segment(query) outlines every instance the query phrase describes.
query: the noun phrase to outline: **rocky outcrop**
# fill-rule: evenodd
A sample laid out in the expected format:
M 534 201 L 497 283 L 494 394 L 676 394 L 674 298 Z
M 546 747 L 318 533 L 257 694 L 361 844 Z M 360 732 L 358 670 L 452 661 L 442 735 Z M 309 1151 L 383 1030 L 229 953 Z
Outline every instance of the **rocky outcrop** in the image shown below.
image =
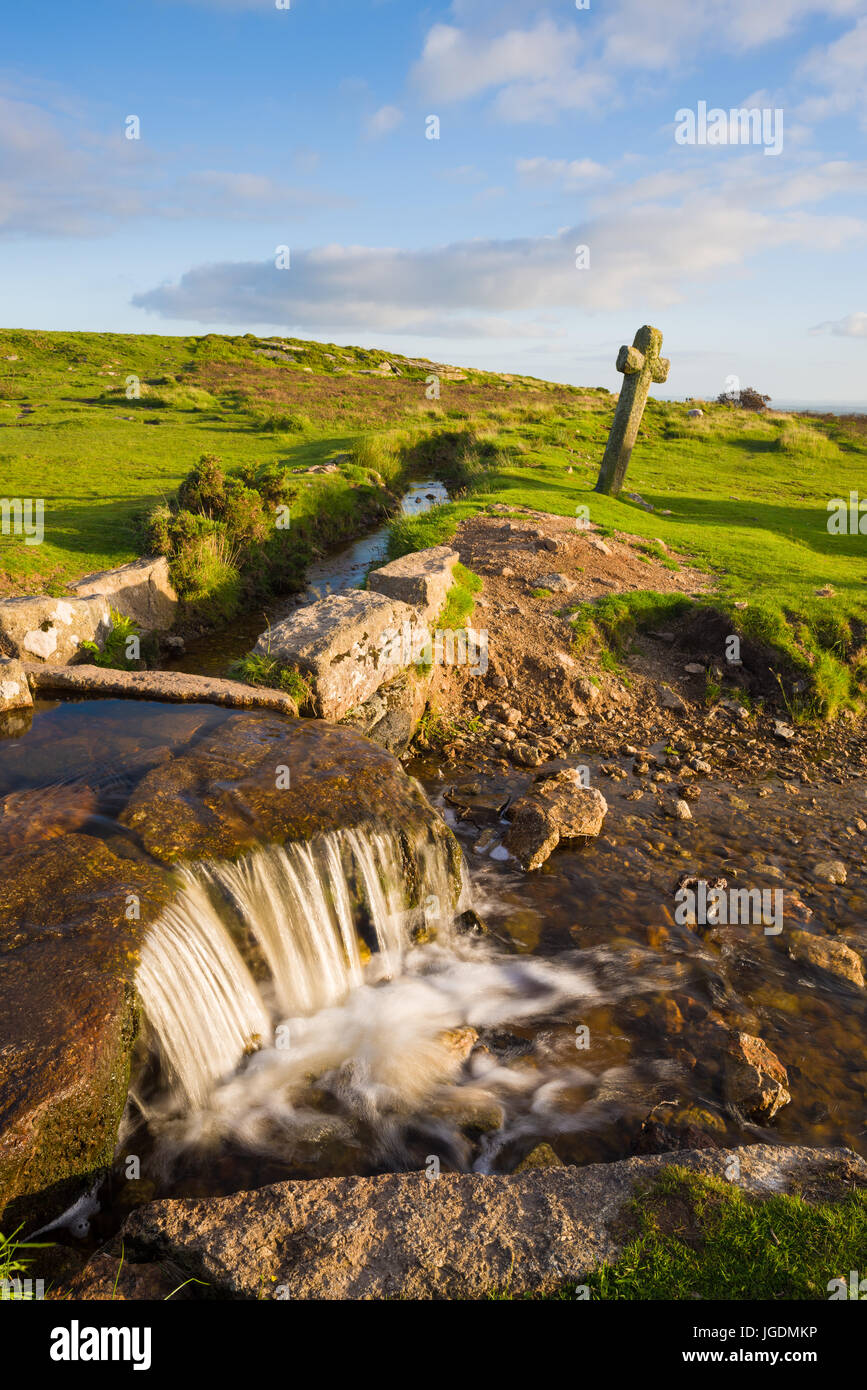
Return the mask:
M 545 1292 L 582 1279 L 604 1261 L 614 1260 L 630 1235 L 627 1206 L 639 1190 L 673 1162 L 693 1172 L 731 1181 L 758 1199 L 794 1190 L 808 1200 L 828 1200 L 829 1186 L 839 1197 L 854 1184 L 867 1184 L 867 1162 L 848 1151 L 758 1145 L 726 1150 L 699 1150 L 632 1158 L 608 1164 L 534 1167 L 517 1175 L 443 1174 L 431 1181 L 422 1173 L 286 1182 L 223 1198 L 157 1201 L 130 1214 L 122 1231 L 128 1269 L 124 1278 L 141 1280 L 142 1263 L 169 1259 L 188 1276 L 206 1280 L 211 1294 L 244 1298 L 307 1299 L 485 1299 L 494 1291 Z M 111 1272 L 104 1259 L 94 1270 L 95 1297 Z M 75 1292 L 88 1297 L 87 1270 Z
M 402 652 L 404 632 L 421 647 L 427 634 L 415 610 L 403 602 L 378 593 L 349 590 L 306 605 L 260 636 L 253 653 L 269 656 L 284 667 L 300 672 L 311 688 L 311 712 L 326 720 L 340 720 L 352 709 L 363 705 L 382 685 L 398 676 L 413 659 L 413 651 Z
M 53 692 L 73 695 L 167 701 L 171 703 L 205 703 L 240 709 L 254 708 L 271 710 L 297 717 L 297 705 L 293 698 L 285 692 L 263 687 L 255 687 L 239 682 L 178 672 L 156 671 L 124 671 L 82 664 L 72 667 L 24 665 L 31 690 L 38 692 Z
M 437 546 L 421 551 L 413 552 L 371 572 L 368 581 L 368 589 L 409 605 L 417 611 L 422 622 L 429 622 L 435 619 L 441 610 L 453 581 L 453 570 L 459 559 L 458 552 L 446 546 Z
M 506 849 L 515 856 L 526 870 L 534 870 L 544 863 L 562 839 L 599 835 L 608 807 L 599 789 L 584 787 L 578 770 L 570 767 L 537 784 L 514 804 L 512 822 L 504 841 Z
M 168 631 L 173 625 L 177 616 L 179 600 L 170 579 L 168 562 L 165 555 L 137 560 L 111 570 L 89 574 L 69 586 L 70 592 L 77 598 L 98 596 L 106 598 L 114 610 L 132 619 L 145 631 Z
M 0 657 L 0 715 L 11 711 L 32 706 L 32 697 L 25 670 L 21 662 L 14 658 Z
M 103 597 L 75 598 L 25 597 L 0 601 L 0 650 L 6 655 L 32 661 L 65 665 L 80 659 L 79 646 L 82 641 L 91 641 L 101 648 L 111 628 L 109 602 Z
M 130 1051 L 137 1026 L 132 982 L 138 945 L 169 895 L 162 871 L 119 857 L 93 837 L 73 833 L 6 855 L 0 880 L 0 1231 L 6 1232 L 62 1209 L 90 1175 L 111 1160 L 128 1084 Z

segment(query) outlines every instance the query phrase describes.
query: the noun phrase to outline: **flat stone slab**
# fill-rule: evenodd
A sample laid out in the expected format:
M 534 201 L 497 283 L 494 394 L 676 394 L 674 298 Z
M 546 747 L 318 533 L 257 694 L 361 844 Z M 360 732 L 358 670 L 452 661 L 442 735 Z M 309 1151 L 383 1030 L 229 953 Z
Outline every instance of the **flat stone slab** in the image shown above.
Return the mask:
M 416 609 L 424 622 L 432 621 L 441 611 L 449 589 L 453 583 L 453 570 L 459 559 L 457 551 L 445 546 L 438 546 L 404 556 L 372 572 L 368 579 L 368 589 L 408 604 Z
M 288 693 L 262 687 L 255 687 L 239 682 L 178 672 L 140 671 L 129 672 L 83 664 L 71 667 L 38 665 L 23 663 L 31 691 L 46 691 L 114 698 L 133 698 L 181 703 L 207 703 L 233 708 L 260 708 L 297 716 L 297 704 Z
M 840 1197 L 854 1181 L 867 1182 L 867 1162 L 849 1150 L 757 1145 L 726 1150 L 692 1150 L 632 1158 L 608 1164 L 534 1169 L 516 1175 L 444 1174 L 431 1182 L 421 1173 L 286 1182 L 223 1198 L 163 1200 L 141 1208 L 129 1216 L 122 1230 L 127 1260 L 172 1259 L 188 1274 L 207 1281 L 214 1292 L 254 1299 L 268 1296 L 285 1299 L 483 1299 L 496 1290 L 548 1291 L 571 1281 L 579 1282 L 603 1261 L 615 1259 L 625 1239 L 622 1217 L 639 1184 L 651 1181 L 672 1163 L 722 1180 L 735 1171 L 737 1185 L 760 1197 L 797 1189 L 808 1198 L 827 1200 L 829 1184 Z
M 173 625 L 177 615 L 179 600 L 170 579 L 168 560 L 163 556 L 140 559 L 111 570 L 92 573 L 69 585 L 70 592 L 79 598 L 101 596 L 108 600 L 112 608 L 135 621 L 144 631 L 168 631 Z
M 426 630 L 416 610 L 405 603 L 376 592 L 353 590 L 332 595 L 303 607 L 259 637 L 253 653 L 270 656 L 284 666 L 298 671 L 309 681 L 315 714 L 324 719 L 337 721 L 369 699 L 380 686 L 399 675 L 404 666 L 389 658 L 406 625 L 420 643 Z
M 101 648 L 111 628 L 110 608 L 107 599 L 101 596 L 68 598 L 38 596 L 0 600 L 0 649 L 6 655 L 29 661 L 35 660 L 65 665 L 79 658 L 79 643 L 84 640 L 93 641 Z

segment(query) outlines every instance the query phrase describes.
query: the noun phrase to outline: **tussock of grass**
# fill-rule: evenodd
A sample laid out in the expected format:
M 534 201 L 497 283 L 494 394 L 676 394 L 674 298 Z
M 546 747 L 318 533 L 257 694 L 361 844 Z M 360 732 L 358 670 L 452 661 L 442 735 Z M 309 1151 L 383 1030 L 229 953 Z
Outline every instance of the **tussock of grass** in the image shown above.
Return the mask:
M 128 670 L 139 668 L 140 658 L 126 656 L 130 637 L 139 639 L 139 651 L 141 651 L 141 629 L 133 619 L 110 608 L 111 630 L 106 638 L 102 649 L 94 642 L 82 639 L 78 648 L 90 656 L 92 663 L 100 667 Z
M 592 1296 L 611 1299 L 683 1299 L 693 1297 L 730 1300 L 828 1299 L 828 1282 L 863 1264 L 867 1240 L 867 1192 L 854 1192 L 837 1204 L 812 1206 L 796 1196 L 780 1195 L 756 1202 L 735 1185 L 672 1167 L 664 1172 L 651 1190 L 632 1203 L 639 1230 L 614 1264 L 604 1266 L 588 1279 Z
M 812 1205 L 793 1195 L 779 1195 L 760 1200 L 747 1196 L 739 1186 L 672 1166 L 662 1171 L 655 1183 L 634 1199 L 629 1210 L 635 1233 L 613 1263 L 604 1264 L 582 1282 L 592 1300 L 827 1300 L 832 1279 L 848 1279 L 850 1269 L 863 1269 L 867 1235 L 867 1192 L 849 1192 L 840 1202 Z M 489 1298 L 553 1301 L 574 1300 L 579 1293 L 574 1282 L 550 1293 L 513 1295 L 508 1289 L 489 1294 Z
M 446 631 L 457 631 L 465 627 L 473 612 L 475 604 L 474 597 L 482 588 L 482 580 L 478 575 L 460 564 L 456 564 L 453 571 L 454 583 L 449 591 L 443 608 L 435 624 L 435 628 Z
M 293 697 L 301 710 L 309 707 L 312 699 L 312 691 L 309 681 L 296 670 L 282 665 L 277 659 L 269 654 L 255 654 L 251 653 L 234 663 L 229 670 L 230 677 L 253 686 L 272 688 L 284 691 Z

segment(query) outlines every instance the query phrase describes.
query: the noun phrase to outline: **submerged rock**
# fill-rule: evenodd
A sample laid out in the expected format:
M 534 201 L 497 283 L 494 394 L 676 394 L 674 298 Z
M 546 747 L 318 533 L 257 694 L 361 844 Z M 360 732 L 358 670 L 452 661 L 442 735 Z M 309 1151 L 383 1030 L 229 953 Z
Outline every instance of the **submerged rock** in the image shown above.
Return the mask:
M 788 1088 L 788 1075 L 785 1067 L 762 1039 L 736 1030 L 729 1036 L 725 1051 L 725 1098 L 755 1120 L 768 1122 L 791 1098 Z
M 865 989 L 864 965 L 861 956 L 841 941 L 826 938 L 804 931 L 792 931 L 789 940 L 789 954 L 794 960 L 811 966 L 844 980 L 860 989 Z

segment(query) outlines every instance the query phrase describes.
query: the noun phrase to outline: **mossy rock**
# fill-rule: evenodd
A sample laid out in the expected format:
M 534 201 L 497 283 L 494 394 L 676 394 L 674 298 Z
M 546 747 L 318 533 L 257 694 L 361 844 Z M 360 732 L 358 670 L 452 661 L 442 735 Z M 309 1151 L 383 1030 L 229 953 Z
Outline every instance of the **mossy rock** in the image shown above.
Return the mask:
M 133 981 L 141 937 L 172 894 L 167 875 L 160 869 L 119 857 L 103 843 L 86 835 L 70 834 L 7 856 L 0 885 L 0 1229 L 4 1233 L 59 1213 L 81 1189 L 84 1181 L 111 1160 L 128 1088 L 130 1057 L 138 1023 Z M 131 894 L 138 899 L 140 917 L 127 918 Z
M 142 778 L 120 819 L 137 834 L 147 852 L 165 863 L 236 858 L 264 844 L 306 841 L 319 834 L 340 829 L 376 825 L 397 827 L 408 841 L 427 836 L 446 845 L 456 891 L 460 856 L 449 830 L 432 810 L 417 783 L 407 776 L 395 757 L 349 728 L 318 721 L 293 721 L 270 715 L 244 714 L 228 719 L 213 736 Z

